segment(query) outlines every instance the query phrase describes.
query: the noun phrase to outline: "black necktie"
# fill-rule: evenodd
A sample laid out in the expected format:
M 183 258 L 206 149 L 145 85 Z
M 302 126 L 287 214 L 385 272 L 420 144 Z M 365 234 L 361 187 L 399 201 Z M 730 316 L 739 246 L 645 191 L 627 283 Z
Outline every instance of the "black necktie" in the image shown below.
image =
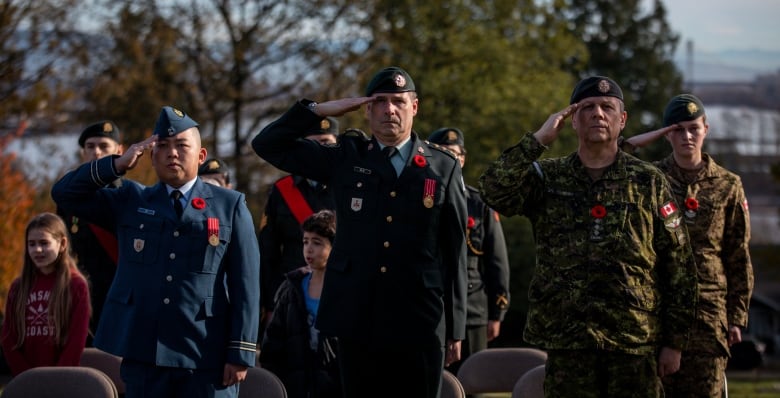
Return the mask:
M 176 213 L 179 218 L 181 218 L 183 212 L 183 208 L 180 200 L 182 196 L 182 193 L 178 190 L 173 190 L 170 195 L 173 200 L 173 206 Z
M 396 147 L 392 146 L 387 146 L 382 149 L 383 154 L 389 159 L 393 157 L 398 151 Z

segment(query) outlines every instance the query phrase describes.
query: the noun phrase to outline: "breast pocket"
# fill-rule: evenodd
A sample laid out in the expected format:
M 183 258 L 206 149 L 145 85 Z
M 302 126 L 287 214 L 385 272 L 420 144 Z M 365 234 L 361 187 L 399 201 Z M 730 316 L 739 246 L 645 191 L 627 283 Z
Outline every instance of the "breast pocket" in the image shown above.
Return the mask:
M 338 200 L 337 206 L 339 210 L 339 216 L 355 220 L 360 220 L 372 217 L 376 210 L 377 206 L 379 181 L 369 175 L 356 175 L 349 180 L 343 183 L 341 189 L 342 195 Z
M 220 225 L 217 236 L 215 236 L 207 230 L 207 226 L 203 223 L 193 223 L 190 235 L 190 261 L 188 262 L 190 271 L 202 273 L 216 273 L 225 256 L 230 241 L 232 230 L 231 225 Z
M 160 232 L 163 228 L 162 221 L 151 219 L 142 219 L 135 223 L 122 223 L 119 227 L 119 241 L 120 255 L 130 263 L 139 265 L 146 264 L 151 264 L 155 262 L 158 254 L 160 242 Z

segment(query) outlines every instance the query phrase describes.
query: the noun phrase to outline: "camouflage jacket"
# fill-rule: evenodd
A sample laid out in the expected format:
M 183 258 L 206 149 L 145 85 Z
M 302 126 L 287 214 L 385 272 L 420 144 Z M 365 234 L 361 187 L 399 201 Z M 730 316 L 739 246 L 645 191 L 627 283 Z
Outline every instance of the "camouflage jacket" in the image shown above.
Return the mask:
M 504 215 L 522 214 L 530 219 L 535 234 L 537 255 L 536 268 L 529 287 L 529 310 L 524 337 L 530 343 L 546 349 L 600 349 L 641 354 L 652 353 L 661 346 L 685 349 L 693 320 L 696 296 L 696 270 L 681 212 L 675 202 L 668 181 L 656 167 L 619 151 L 615 163 L 608 167 L 598 181 L 592 182 L 576 153 L 566 157 L 536 161 L 545 149 L 530 133 L 492 164 L 480 178 L 481 197 L 494 209 Z
M 697 266 L 699 294 L 696 319 L 689 344 L 689 350 L 719 355 L 728 355 L 728 326 L 735 325 L 743 327 L 747 326 L 749 302 L 754 281 L 748 246 L 750 235 L 748 205 L 740 178 L 717 164 L 706 154 L 702 154 L 705 165 L 691 182 L 683 176 L 683 171 L 670 156 L 656 164 L 668 177 L 675 197 L 682 208 L 685 223 L 689 232 Z

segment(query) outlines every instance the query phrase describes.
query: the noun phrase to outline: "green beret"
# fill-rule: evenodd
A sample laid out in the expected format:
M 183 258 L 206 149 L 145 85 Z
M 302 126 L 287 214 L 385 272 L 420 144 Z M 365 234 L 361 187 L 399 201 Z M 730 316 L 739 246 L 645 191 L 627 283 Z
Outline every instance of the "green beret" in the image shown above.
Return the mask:
M 87 126 L 81 133 L 78 140 L 79 146 L 83 148 L 87 139 L 94 137 L 107 137 L 119 143 L 120 139 L 120 132 L 117 126 L 111 120 L 104 120 Z
M 306 135 L 313 135 L 330 134 L 338 137 L 339 131 L 339 127 L 338 120 L 332 117 L 327 117 L 321 121 L 318 127 L 306 133 Z
M 428 138 L 429 142 L 441 145 L 458 145 L 464 148 L 464 136 L 461 130 L 455 128 L 445 127 L 435 130 Z
M 610 96 L 623 100 L 623 94 L 619 85 L 613 80 L 607 77 L 601 76 L 593 76 L 581 80 L 575 87 L 571 95 L 570 104 L 578 103 L 583 99 L 591 97 Z
M 666 127 L 682 121 L 691 121 L 705 114 L 703 103 L 695 96 L 691 94 L 682 94 L 673 97 L 667 105 L 663 115 L 663 126 Z
M 199 167 L 198 171 L 198 175 L 220 174 L 224 174 L 228 173 L 228 169 L 224 162 L 216 158 L 212 158 L 207 160 L 201 165 Z
M 154 129 L 154 134 L 161 138 L 171 137 L 192 127 L 197 127 L 199 123 L 197 123 L 187 115 L 178 109 L 168 106 L 164 106 L 159 116 Z
M 375 93 L 396 93 L 416 91 L 413 80 L 407 72 L 401 68 L 397 67 L 388 67 L 376 73 L 367 86 L 365 96 L 370 96 Z

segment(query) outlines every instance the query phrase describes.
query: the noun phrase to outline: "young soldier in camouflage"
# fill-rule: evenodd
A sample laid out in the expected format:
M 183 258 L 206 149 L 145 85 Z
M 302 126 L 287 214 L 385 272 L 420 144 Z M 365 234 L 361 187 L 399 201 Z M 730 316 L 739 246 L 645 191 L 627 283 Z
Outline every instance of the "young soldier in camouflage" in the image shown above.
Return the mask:
M 606 77 L 594 76 L 583 80 L 574 88 L 569 107 L 552 115 L 536 133 L 526 135 L 487 169 L 480 179 L 482 198 L 495 210 L 506 215 L 521 214 L 527 216 L 533 224 L 537 248 L 537 266 L 529 287 L 529 310 L 524 339 L 548 352 L 544 390 L 547 397 L 659 397 L 662 393 L 660 377 L 676 372 L 694 316 L 696 292 L 696 270 L 682 217 L 667 181 L 658 169 L 618 150 L 617 139 L 626 122 L 622 91 L 614 81 Z M 569 116 L 579 141 L 578 150 L 567 157 L 538 160 L 549 144 L 556 140 Z
M 725 372 L 730 345 L 741 341 L 741 328 L 747 325 L 749 304 L 754 282 L 748 246 L 750 231 L 748 206 L 740 177 L 718 165 L 708 154 L 702 152 L 703 143 L 708 131 L 704 106 L 698 98 L 687 93 L 673 98 L 666 107 L 663 119 L 664 128 L 627 139 L 623 147 L 642 147 L 664 135 L 673 148 L 672 154 L 655 164 L 666 174 L 678 203 L 684 205 L 683 218 L 688 229 L 699 275 L 699 292 L 696 318 L 687 349 L 683 352 L 680 371 L 663 379 L 666 397 L 720 397 L 723 391 Z

